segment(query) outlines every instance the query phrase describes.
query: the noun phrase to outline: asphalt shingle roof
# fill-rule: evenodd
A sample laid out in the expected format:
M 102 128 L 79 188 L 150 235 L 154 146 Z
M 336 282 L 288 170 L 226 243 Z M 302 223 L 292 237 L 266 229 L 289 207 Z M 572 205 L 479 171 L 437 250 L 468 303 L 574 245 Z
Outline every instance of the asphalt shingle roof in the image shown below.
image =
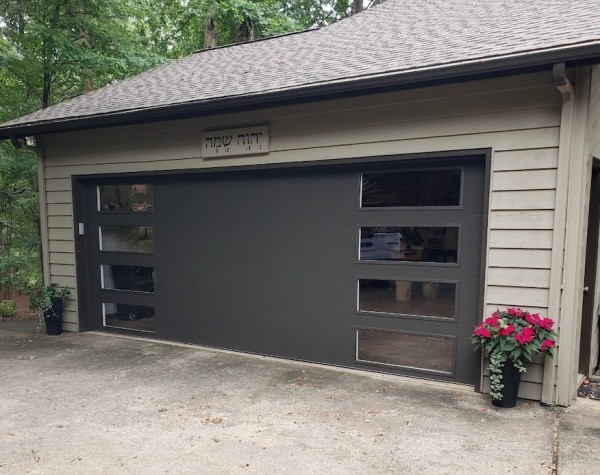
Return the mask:
M 197 105 L 199 110 L 208 104 L 225 104 L 235 98 L 299 92 L 320 86 L 343 84 L 388 76 L 408 77 L 412 74 L 443 70 L 467 64 L 480 65 L 512 57 L 532 59 L 553 51 L 563 52 L 566 59 L 576 50 L 590 47 L 600 57 L 600 0 L 388 0 L 376 7 L 324 28 L 211 50 L 201 51 L 122 81 L 0 125 L 0 138 L 9 134 L 11 130 L 94 117 L 133 115 L 142 111 L 165 109 L 180 105 Z

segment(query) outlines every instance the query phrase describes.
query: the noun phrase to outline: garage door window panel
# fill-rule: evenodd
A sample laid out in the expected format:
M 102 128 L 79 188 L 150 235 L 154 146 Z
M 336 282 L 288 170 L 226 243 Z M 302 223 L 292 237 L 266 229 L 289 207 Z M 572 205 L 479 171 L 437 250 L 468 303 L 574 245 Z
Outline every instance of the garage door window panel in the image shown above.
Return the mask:
M 360 244 L 359 261 L 380 261 L 430 263 L 449 263 L 454 264 L 458 263 L 459 235 L 459 226 L 374 226 L 374 227 L 360 227 Z
M 422 334 L 396 331 L 359 328 L 357 332 L 356 359 L 361 362 L 393 367 L 399 367 L 410 370 L 450 375 L 454 375 L 454 370 L 456 346 L 456 341 L 455 337 Z
M 99 246 L 101 251 L 141 253 L 154 253 L 154 227 L 147 225 L 131 225 L 109 224 L 104 224 L 99 226 Z
M 154 293 L 155 286 L 154 271 L 154 267 L 138 266 L 133 266 L 110 264 L 102 264 L 100 268 L 101 274 L 101 289 L 142 292 L 147 293 Z
M 155 308 L 151 306 L 118 302 L 102 302 L 103 323 L 105 327 L 150 332 L 156 332 L 156 315 Z
M 109 184 L 107 185 L 99 185 L 97 188 L 97 197 L 98 211 L 115 213 L 122 212 L 139 212 L 144 213 L 152 211 L 153 205 L 153 187 L 149 184 Z
M 361 278 L 358 282 L 358 311 L 362 313 L 374 313 L 392 316 L 406 316 L 411 317 L 444 319 L 445 321 L 456 320 L 458 303 L 457 282 L 425 281 L 427 280 L 373 279 Z
M 407 170 L 378 173 L 364 173 L 361 177 L 361 208 L 381 208 L 394 207 L 398 208 L 427 207 L 435 207 L 440 208 L 461 206 L 461 195 L 463 174 L 461 168 L 447 169 Z

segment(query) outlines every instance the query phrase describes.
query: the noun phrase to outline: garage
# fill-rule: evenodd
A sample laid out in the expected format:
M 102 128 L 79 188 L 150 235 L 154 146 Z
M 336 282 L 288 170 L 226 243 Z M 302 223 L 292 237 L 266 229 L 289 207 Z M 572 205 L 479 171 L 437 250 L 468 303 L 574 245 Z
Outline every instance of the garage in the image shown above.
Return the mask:
M 407 160 L 396 158 L 349 161 L 342 165 L 303 167 L 269 167 L 200 173 L 79 179 L 85 219 L 81 252 L 87 253 L 89 306 L 93 329 L 149 335 L 165 339 L 289 358 L 475 384 L 478 366 L 469 338 L 478 316 L 486 156 L 469 155 L 433 159 Z

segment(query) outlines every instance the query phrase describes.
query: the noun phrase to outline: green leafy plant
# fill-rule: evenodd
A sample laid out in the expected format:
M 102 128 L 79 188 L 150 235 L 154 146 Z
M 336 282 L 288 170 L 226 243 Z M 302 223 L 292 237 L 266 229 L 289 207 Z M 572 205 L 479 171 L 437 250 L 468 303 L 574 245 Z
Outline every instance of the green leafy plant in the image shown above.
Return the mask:
M 4 301 L 0 301 L 0 317 L 11 318 L 15 316 L 17 312 L 17 308 L 15 302 L 11 300 L 2 300 Z
M 490 393 L 493 399 L 498 400 L 502 399 L 501 389 L 503 388 L 502 379 L 502 370 L 507 360 L 511 360 L 520 373 L 527 371 L 522 362 L 532 360 L 533 355 L 537 353 L 546 353 L 553 357 L 557 334 L 553 329 L 555 322 L 550 318 L 542 317 L 538 314 L 532 314 L 519 308 L 508 308 L 504 311 L 498 310 L 476 327 L 472 336 L 472 342 L 475 349 L 482 348 L 491 356 L 489 365 L 491 386 Z
M 63 300 L 67 298 L 70 294 L 70 287 L 60 287 L 56 284 L 51 284 L 43 287 L 35 287 L 29 291 L 29 306 L 33 309 L 38 309 L 45 313 L 53 311 L 52 308 L 52 300 L 57 298 Z

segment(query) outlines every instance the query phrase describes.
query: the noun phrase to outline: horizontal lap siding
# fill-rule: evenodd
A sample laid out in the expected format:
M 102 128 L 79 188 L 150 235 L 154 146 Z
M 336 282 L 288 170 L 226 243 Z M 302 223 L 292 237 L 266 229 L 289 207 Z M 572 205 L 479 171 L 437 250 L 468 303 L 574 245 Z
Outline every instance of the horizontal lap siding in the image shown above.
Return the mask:
M 537 149 L 505 152 L 497 150 L 493 156 L 489 222 L 486 303 L 487 314 L 508 306 L 519 306 L 535 313 L 547 314 L 548 307 L 557 177 L 558 147 L 552 146 Z M 519 397 L 537 400 L 541 398 L 543 374 L 543 360 L 538 359 L 526 365 L 527 371 L 522 377 L 522 383 L 519 390 Z M 489 391 L 489 371 L 484 370 L 484 391 Z
M 270 109 L 227 116 L 220 116 L 66 134 L 42 138 L 46 152 L 46 192 L 50 239 L 49 243 L 52 278 L 61 283 L 74 283 L 73 234 L 71 195 L 71 175 L 190 169 L 259 164 L 304 162 L 376 156 L 477 149 L 493 149 L 485 298 L 485 312 L 498 306 L 519 305 L 541 312 L 547 310 L 555 195 L 560 113 L 560 98 L 546 76 L 530 75 L 517 78 L 508 78 L 386 94 L 359 98 Z M 271 130 L 271 154 L 248 157 L 203 160 L 200 156 L 200 137 L 203 130 L 240 126 L 269 122 Z M 524 386 L 528 398 L 540 398 L 542 369 L 533 366 Z M 68 321 L 76 322 L 74 313 Z
M 50 281 L 62 286 L 67 286 L 72 289 L 69 298 L 66 302 L 63 315 L 64 329 L 68 331 L 78 331 L 76 275 L 75 266 L 73 223 L 71 181 L 70 177 L 58 179 L 46 179 L 46 210 L 48 226 L 49 246 Z

